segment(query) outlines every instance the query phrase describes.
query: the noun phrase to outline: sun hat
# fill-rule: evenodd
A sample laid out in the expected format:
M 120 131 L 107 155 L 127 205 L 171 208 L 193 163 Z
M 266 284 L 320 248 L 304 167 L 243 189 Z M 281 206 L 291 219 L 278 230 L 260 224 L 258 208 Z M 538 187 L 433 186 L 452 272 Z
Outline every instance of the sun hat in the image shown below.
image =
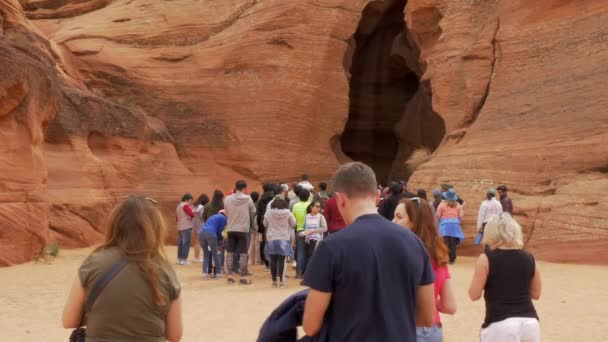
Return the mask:
M 494 188 L 490 188 L 487 190 L 487 194 L 491 194 L 494 195 L 496 194 L 496 190 Z
M 451 188 L 447 190 L 449 191 L 443 192 L 443 198 L 448 201 L 456 201 L 458 200 L 458 196 L 456 194 L 455 190 L 452 188 Z
M 442 196 L 442 193 L 440 189 L 435 189 L 432 194 L 433 194 L 433 197 L 438 197 Z

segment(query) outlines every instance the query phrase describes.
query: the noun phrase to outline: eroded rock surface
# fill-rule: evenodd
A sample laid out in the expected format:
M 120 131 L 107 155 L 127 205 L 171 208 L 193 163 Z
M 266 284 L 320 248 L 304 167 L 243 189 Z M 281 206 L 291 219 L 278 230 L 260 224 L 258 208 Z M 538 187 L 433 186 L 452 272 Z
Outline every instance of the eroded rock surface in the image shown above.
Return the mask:
M 34 1 L 0 1 L 0 135 L 2 139 L 0 173 L 0 265 L 27 261 L 51 240 L 69 248 L 99 242 L 104 233 L 102 223 L 110 208 L 123 196 L 142 193 L 157 199 L 171 227 L 176 202 L 184 192 L 212 192 L 216 186 L 228 192 L 234 180 L 242 177 L 255 185 L 264 180 L 292 180 L 305 171 L 315 180 L 327 180 L 338 164 L 355 156 L 376 164 L 373 152 L 387 152 L 381 139 L 390 135 L 390 150 L 376 167 L 385 179 L 407 177 L 409 172 L 403 164 L 414 150 L 426 147 L 435 153 L 416 169 L 409 183 L 431 190 L 441 182 L 451 181 L 466 200 L 466 235 L 472 237 L 477 208 L 487 187 L 505 183 L 511 188 L 518 220 L 526 227 L 529 248 L 547 260 L 608 263 L 607 206 L 600 196 L 608 191 L 608 144 L 607 83 L 608 6 L 601 1 L 457 1 L 430 0 L 354 1 L 323 0 L 286 2 L 277 0 L 171 1 L 144 0 Z M 378 48 L 377 53 L 360 48 L 364 44 Z M 370 89 L 384 89 L 379 96 L 370 95 Z M 345 143 L 343 133 L 355 136 Z M 398 26 L 403 6 L 403 28 Z M 467 246 L 462 252 L 479 252 Z

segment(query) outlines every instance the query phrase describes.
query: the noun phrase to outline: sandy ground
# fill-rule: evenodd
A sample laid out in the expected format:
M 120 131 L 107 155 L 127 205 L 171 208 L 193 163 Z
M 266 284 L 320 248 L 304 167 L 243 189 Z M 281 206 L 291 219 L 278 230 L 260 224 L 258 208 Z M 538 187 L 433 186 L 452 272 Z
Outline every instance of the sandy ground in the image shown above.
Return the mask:
M 200 276 L 200 264 L 188 266 L 179 266 L 177 270 L 183 287 L 185 332 L 183 342 L 212 341 L 254 341 L 260 326 L 269 313 L 287 296 L 300 289 L 293 280 L 286 290 L 271 288 L 269 277 L 259 265 L 252 268 L 254 284 L 249 287 L 234 285 L 228 286 L 222 281 L 201 281 Z M 60 321 L 65 298 L 81 261 L 87 256 L 91 249 L 62 251 L 58 258 L 49 263 L 33 262 L 8 268 L 0 268 L 0 341 L 68 341 L 69 331 L 62 329 Z M 608 291 L 604 282 L 608 280 L 608 266 L 571 265 L 539 263 L 543 282 L 543 297 L 536 305 L 541 318 L 543 341 L 557 342 L 586 341 L 608 341 L 608 324 L 604 321 L 608 315 Z M 451 269 L 459 305 L 457 314 L 452 317 L 443 317 L 446 342 L 465 342 L 478 341 L 478 334 L 484 311 L 483 301 L 473 303 L 468 300 L 466 294 L 474 263 L 473 258 L 459 258 L 456 265 Z M 169 248 L 170 255 L 175 255 L 175 248 Z

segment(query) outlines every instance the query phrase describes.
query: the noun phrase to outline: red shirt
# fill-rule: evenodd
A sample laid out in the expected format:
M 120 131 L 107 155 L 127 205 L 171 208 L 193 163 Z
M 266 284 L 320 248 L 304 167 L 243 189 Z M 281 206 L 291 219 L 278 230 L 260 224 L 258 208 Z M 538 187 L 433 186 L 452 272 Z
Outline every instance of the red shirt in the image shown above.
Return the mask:
M 333 196 L 325 202 L 324 212 L 324 216 L 327 222 L 328 230 L 329 233 L 334 233 L 344 228 L 346 225 L 337 207 L 336 196 Z
M 444 287 L 446 280 L 450 279 L 451 277 L 449 270 L 447 265 L 437 267 L 436 263 L 432 261 L 432 265 L 435 275 L 434 289 L 435 299 L 435 306 L 437 307 L 438 298 Z M 439 313 L 436 309 L 435 314 L 435 325 L 441 322 Z

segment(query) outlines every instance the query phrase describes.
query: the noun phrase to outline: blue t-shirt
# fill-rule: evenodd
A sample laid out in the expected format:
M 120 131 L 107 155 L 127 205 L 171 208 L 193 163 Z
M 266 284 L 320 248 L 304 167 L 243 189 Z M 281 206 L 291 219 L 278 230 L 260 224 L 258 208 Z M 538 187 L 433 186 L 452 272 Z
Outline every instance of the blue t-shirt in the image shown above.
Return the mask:
M 419 286 L 428 285 L 434 283 L 434 273 L 426 248 L 418 237 L 408 230 L 376 214 L 361 216 L 351 225 L 320 242 L 307 268 L 304 283 L 311 288 L 319 291 L 332 293 L 332 299 L 325 318 L 330 341 L 376 341 L 407 342 L 416 341 L 415 311 L 417 298 L 417 290 Z
M 227 217 L 222 214 L 215 214 L 207 219 L 207 220 L 199 232 L 200 233 L 204 231 L 213 233 L 217 235 L 219 240 L 221 240 L 221 234 L 225 227 L 227 223 Z

